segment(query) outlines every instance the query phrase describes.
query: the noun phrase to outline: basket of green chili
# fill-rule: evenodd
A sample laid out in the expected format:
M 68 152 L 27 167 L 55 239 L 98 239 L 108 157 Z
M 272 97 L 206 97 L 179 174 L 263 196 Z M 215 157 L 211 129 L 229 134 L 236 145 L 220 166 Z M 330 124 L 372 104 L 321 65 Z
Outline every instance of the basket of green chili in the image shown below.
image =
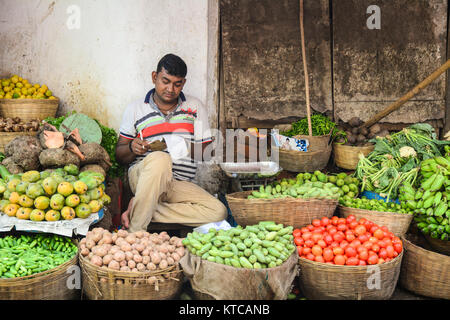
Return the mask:
M 73 276 L 72 272 L 68 273 L 68 269 L 77 265 L 77 246 L 71 238 L 56 235 L 36 234 L 10 234 L 0 238 L 0 300 L 62 300 L 75 299 L 79 298 L 80 292 L 75 286 L 76 280 L 73 289 L 69 284 L 69 277 Z
M 332 150 L 331 142 L 342 133 L 336 128 L 336 124 L 327 117 L 321 114 L 313 114 L 311 118 L 312 136 L 309 135 L 308 120 L 306 117 L 292 124 L 290 129 L 285 131 L 281 132 L 282 135 L 299 139 L 307 139 L 309 143 L 307 152 L 292 150 L 286 150 L 281 148 L 277 149 L 279 153 L 279 160 L 280 166 L 286 170 L 294 172 L 311 172 L 324 169 L 328 163 Z

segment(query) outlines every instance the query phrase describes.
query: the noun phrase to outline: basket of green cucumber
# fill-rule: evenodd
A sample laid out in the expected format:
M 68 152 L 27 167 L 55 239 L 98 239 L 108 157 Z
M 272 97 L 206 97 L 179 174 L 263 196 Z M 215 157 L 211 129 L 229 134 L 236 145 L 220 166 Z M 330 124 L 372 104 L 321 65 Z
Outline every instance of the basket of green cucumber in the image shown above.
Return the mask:
M 342 181 L 335 176 L 329 176 L 319 171 L 312 173 L 302 173 L 297 175 L 296 179 L 283 179 L 270 184 L 266 186 L 261 186 L 259 191 L 251 191 L 231 193 L 226 196 L 230 208 L 235 221 L 240 225 L 244 226 L 257 224 L 260 221 L 268 220 L 298 228 L 310 224 L 312 220 L 324 216 L 331 217 L 335 211 L 340 196 L 345 194 L 341 187 L 336 186 L 337 180 Z M 358 192 L 351 191 L 347 184 L 346 191 L 351 192 L 354 197 Z M 329 182 L 329 179 L 336 182 Z M 348 182 L 353 181 L 349 178 Z
M 75 286 L 71 287 L 69 278 L 73 276 L 70 268 L 77 265 L 77 247 L 74 241 L 70 238 L 57 235 L 37 234 L 21 234 L 15 233 L 0 238 L 0 300 L 60 300 L 79 299 L 81 291 L 76 289 Z

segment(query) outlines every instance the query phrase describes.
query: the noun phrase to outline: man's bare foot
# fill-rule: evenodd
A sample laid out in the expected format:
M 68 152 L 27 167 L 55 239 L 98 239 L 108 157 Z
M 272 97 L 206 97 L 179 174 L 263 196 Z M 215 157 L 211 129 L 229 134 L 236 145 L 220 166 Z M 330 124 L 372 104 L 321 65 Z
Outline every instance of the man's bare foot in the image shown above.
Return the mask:
M 124 228 L 128 229 L 129 227 L 129 215 L 131 211 L 133 201 L 134 197 L 129 201 L 129 203 L 128 207 L 126 211 L 122 213 L 121 218 L 121 222 L 124 227 Z

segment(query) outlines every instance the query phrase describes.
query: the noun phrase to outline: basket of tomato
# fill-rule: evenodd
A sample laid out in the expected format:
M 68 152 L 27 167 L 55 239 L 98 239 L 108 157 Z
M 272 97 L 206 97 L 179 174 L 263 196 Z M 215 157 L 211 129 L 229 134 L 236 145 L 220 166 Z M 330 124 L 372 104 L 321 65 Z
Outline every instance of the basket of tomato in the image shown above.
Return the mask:
M 357 220 L 355 216 L 351 215 L 346 218 L 340 218 L 336 216 L 330 218 L 314 219 L 310 225 L 293 231 L 294 239 L 298 251 L 300 268 L 299 285 L 302 292 L 308 299 L 321 299 L 382 300 L 391 298 L 398 281 L 403 253 L 403 245 L 401 239 L 389 231 L 387 227 L 378 225 L 364 218 Z

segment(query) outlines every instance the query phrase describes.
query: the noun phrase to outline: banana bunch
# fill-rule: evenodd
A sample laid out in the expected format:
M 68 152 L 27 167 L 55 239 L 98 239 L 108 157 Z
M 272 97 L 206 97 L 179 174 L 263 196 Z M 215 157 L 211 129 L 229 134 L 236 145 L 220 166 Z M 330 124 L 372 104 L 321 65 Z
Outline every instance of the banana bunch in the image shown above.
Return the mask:
M 413 210 L 418 228 L 425 234 L 429 235 L 433 238 L 444 240 L 449 240 L 450 234 L 450 155 L 447 154 L 445 157 L 441 156 L 425 160 L 421 164 L 421 175 L 422 179 L 419 182 L 420 187 L 416 190 L 408 183 L 404 183 L 400 189 L 400 201 L 402 201 L 402 206 L 406 206 Z

